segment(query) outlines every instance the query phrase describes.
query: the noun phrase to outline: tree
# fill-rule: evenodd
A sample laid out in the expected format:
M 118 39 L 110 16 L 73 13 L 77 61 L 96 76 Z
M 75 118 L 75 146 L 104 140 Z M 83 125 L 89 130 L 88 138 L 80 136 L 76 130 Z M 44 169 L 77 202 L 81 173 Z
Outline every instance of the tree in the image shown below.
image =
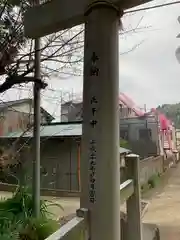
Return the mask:
M 3 32 L 7 32 L 5 33 L 2 38 L 3 45 L 1 51 L 3 55 L 9 45 L 13 45 L 13 49 L 16 48 L 15 54 L 12 56 L 13 50 L 8 52 L 8 58 L 12 58 L 10 62 L 4 62 L 3 67 L 4 65 L 5 70 L 0 74 L 8 74 L 6 75 L 19 74 L 25 76 L 33 72 L 34 68 L 34 46 L 33 41 L 25 38 L 23 34 L 23 14 L 26 9 L 31 5 L 32 0 L 12 0 L 10 5 L 8 0 L 1 0 L 4 7 L 1 12 L 3 12 L 0 17 L 7 19 L 10 24 L 6 24 L 6 21 L 3 22 Z M 82 49 L 83 43 L 83 26 L 75 28 L 68 29 L 58 33 L 55 33 L 49 36 L 42 38 L 41 55 L 42 56 L 41 63 L 42 61 L 43 74 L 47 77 L 47 71 L 54 72 L 61 72 L 61 69 L 67 69 L 71 67 L 77 63 L 81 60 L 82 62 L 82 52 L 79 50 Z M 57 67 L 52 68 L 51 63 L 55 64 L 57 63 L 61 65 L 60 69 L 56 69 L 56 71 L 52 71 Z M 48 62 L 49 67 L 43 62 Z
M 20 27 L 18 22 L 19 20 L 19 16 L 15 16 L 17 15 L 14 10 L 14 5 L 13 1 L 10 1 L 0 0 L 0 75 L 6 74 L 7 70 L 6 70 L 13 61 L 17 55 L 19 51 L 25 42 L 25 39 L 23 35 L 23 31 L 22 27 Z
M 34 70 L 34 41 L 25 38 L 23 34 L 23 14 L 31 5 L 33 1 L 31 0 L 0 0 L 1 6 L 1 12 L 2 26 L 0 33 L 2 37 L 1 39 L 0 58 L 1 56 L 0 75 L 12 77 L 17 76 L 23 77 L 31 75 Z M 43 38 L 41 42 L 41 73 L 43 78 L 48 80 L 51 77 L 57 77 L 66 78 L 73 75 L 81 75 L 82 64 L 83 60 L 83 43 L 84 25 L 52 34 Z M 139 27 L 142 20 L 141 18 L 136 27 L 122 32 L 122 36 L 124 36 L 126 32 L 129 34 L 143 28 Z M 11 84 L 7 87 L 1 86 L 0 92 L 5 91 Z M 134 50 L 134 49 L 140 45 L 138 44 L 128 51 Z
M 168 118 L 174 123 L 176 128 L 180 128 L 180 103 L 175 103 L 177 104 L 163 104 L 162 106 L 158 106 L 158 108 L 157 108 L 160 112 L 164 113 L 167 117 Z

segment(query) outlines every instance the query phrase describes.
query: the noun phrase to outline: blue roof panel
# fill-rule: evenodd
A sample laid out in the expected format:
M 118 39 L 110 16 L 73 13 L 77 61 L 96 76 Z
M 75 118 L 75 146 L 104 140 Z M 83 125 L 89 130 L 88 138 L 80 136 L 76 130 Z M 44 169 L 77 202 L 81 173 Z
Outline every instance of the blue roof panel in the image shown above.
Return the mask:
M 54 125 L 50 125 L 42 126 L 40 128 L 40 136 L 43 137 L 49 137 L 53 136 L 55 137 L 72 136 L 81 136 L 82 134 L 82 124 L 56 124 L 58 125 L 52 124 Z M 0 136 L 0 138 L 17 138 L 19 137 L 24 133 L 19 131 L 20 132 L 13 132 L 3 136 Z M 33 135 L 33 131 L 29 131 L 24 134 L 23 137 L 32 137 Z
M 60 137 L 81 136 L 82 134 L 82 124 L 54 124 L 52 125 L 41 126 L 40 129 L 40 136 L 43 137 Z M 26 132 L 23 136 L 23 132 L 13 132 L 8 134 L 4 136 L 0 136 L 0 138 L 18 138 L 21 136 L 31 138 L 33 135 L 33 131 L 28 131 L 30 132 Z M 126 153 L 130 153 L 131 151 L 131 150 L 124 148 L 120 147 L 119 150 L 120 154 Z

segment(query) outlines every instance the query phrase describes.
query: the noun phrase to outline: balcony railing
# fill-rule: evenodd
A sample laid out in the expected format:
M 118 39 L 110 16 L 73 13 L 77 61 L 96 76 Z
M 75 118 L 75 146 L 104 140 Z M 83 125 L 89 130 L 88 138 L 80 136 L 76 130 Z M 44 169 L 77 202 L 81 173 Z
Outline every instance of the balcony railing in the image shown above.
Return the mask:
M 133 154 L 127 155 L 126 162 L 127 175 L 128 179 L 120 185 L 121 205 L 126 201 L 127 211 L 127 240 L 142 240 L 141 216 L 140 197 L 140 192 L 139 169 L 139 157 Z M 90 219 L 88 217 L 88 209 L 81 209 L 77 210 L 77 214 L 78 215 L 64 225 L 57 231 L 45 240 L 84 240 L 91 239 L 88 235 L 88 227 Z M 120 239 L 123 240 L 125 239 Z

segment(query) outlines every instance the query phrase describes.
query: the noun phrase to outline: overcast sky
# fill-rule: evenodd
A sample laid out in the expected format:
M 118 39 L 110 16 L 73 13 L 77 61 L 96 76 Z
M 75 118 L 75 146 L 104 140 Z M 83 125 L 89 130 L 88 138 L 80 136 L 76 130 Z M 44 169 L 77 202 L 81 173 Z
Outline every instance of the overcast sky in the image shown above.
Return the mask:
M 139 30 L 134 33 L 126 34 L 120 37 L 120 91 L 124 92 L 131 96 L 137 104 L 141 107 L 146 103 L 148 108 L 155 107 L 160 104 L 167 103 L 173 103 L 180 102 L 180 66 L 177 61 L 175 56 L 175 52 L 180 43 L 180 39 L 175 38 L 180 31 L 180 25 L 177 20 L 177 19 L 180 14 L 180 4 L 141 12 L 133 14 L 125 15 L 123 19 L 124 30 L 134 28 L 138 25 Z M 60 79 L 52 81 L 51 87 L 59 91 L 56 92 L 48 91 L 42 94 L 45 96 L 42 103 L 51 113 L 56 112 L 56 116 L 61 109 L 57 109 L 57 101 L 60 96 L 60 90 L 67 91 L 72 91 L 75 93 L 80 94 L 82 90 L 82 77 L 72 77 L 64 81 Z M 10 91 L 3 96 L 7 100 L 15 98 L 15 92 Z M 152 1 L 148 6 L 157 4 L 171 2 L 169 1 Z M 27 96 L 27 92 L 21 92 L 17 98 Z M 128 52 L 131 48 L 139 44 L 141 44 L 132 51 Z M 53 101 L 53 96 L 55 97 Z
M 120 76 L 120 89 L 126 92 L 130 95 L 141 105 L 145 103 L 150 107 L 165 103 L 171 103 L 180 102 L 180 96 L 179 92 L 180 86 L 180 66 L 177 61 L 175 56 L 175 52 L 180 43 L 180 39 L 175 38 L 180 31 L 180 26 L 176 18 L 180 15 L 180 5 L 175 5 L 157 9 L 155 9 L 137 13 L 130 17 L 126 16 L 124 19 L 124 24 L 126 25 L 137 22 L 143 17 L 141 22 L 142 30 L 132 35 L 127 36 L 126 41 L 123 39 L 119 40 L 122 45 L 123 49 L 127 47 L 128 44 L 132 46 L 138 42 L 144 41 L 138 48 L 131 52 L 120 57 L 120 63 L 121 67 Z M 148 5 L 170 2 L 168 1 L 154 1 Z M 147 26 L 148 28 L 143 30 L 143 26 Z

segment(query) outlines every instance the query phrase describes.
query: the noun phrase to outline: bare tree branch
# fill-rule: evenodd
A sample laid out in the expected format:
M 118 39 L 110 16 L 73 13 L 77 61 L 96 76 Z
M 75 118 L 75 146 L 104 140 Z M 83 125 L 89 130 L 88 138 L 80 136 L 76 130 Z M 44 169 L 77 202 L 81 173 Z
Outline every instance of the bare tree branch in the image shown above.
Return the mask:
M 13 85 L 18 84 L 26 83 L 35 82 L 39 84 L 40 88 L 44 88 L 48 85 L 41 81 L 43 80 L 40 79 L 36 79 L 32 77 L 23 78 L 21 77 L 14 77 L 16 76 L 10 78 L 6 78 L 6 81 L 2 84 L 0 86 L 0 93 L 2 93 L 11 88 L 12 88 Z
M 23 34 L 24 31 L 22 21 L 24 12 L 32 3 L 28 0 L 11 0 L 13 4 L 9 4 L 9 0 L 3 0 L 4 4 L 1 10 L 1 19 L 8 18 L 9 26 L 4 20 L 4 25 L 7 33 L 3 35 L 2 40 L 0 40 L 1 45 L 0 48 L 0 75 L 6 75 L 10 77 L 0 86 L 0 93 L 10 88 L 15 84 L 20 84 L 22 81 L 10 83 L 10 78 L 13 82 L 13 76 L 18 76 L 22 77 L 31 76 L 34 70 L 34 42 L 25 38 Z M 81 75 L 81 70 L 83 61 L 84 31 L 84 26 L 79 26 L 74 28 L 65 30 L 42 38 L 41 55 L 42 78 L 49 79 L 51 77 L 58 76 L 62 77 L 62 73 L 68 76 Z M 138 32 L 144 28 L 139 25 L 141 25 L 143 18 L 142 16 L 134 28 L 131 26 L 127 29 L 120 32 L 121 37 Z M 144 42 L 141 41 L 130 49 L 122 54 L 126 54 L 134 50 Z M 10 13 L 7 10 L 10 5 Z M 18 2 L 18 6 L 14 7 L 17 4 Z

